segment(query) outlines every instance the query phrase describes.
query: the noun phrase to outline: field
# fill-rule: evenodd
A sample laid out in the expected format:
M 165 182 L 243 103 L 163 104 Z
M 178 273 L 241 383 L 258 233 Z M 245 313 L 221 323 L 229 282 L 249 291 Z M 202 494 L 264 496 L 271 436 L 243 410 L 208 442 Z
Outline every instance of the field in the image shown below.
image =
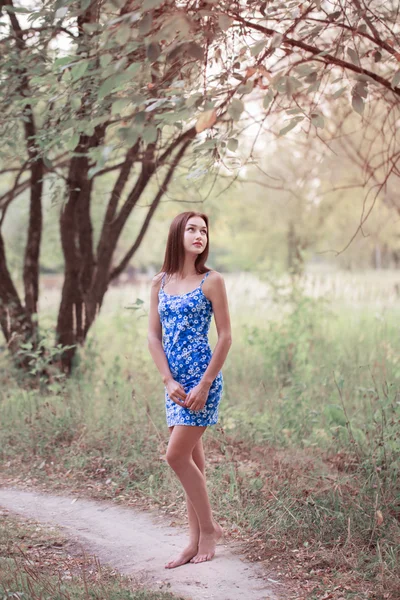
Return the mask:
M 16 519 L 4 511 L 0 511 L 0 590 L 4 599 L 13 598 L 29 598 L 29 600 L 40 600 L 45 597 L 67 600 L 141 600 L 183 600 L 171 594 L 163 592 L 153 592 L 142 588 L 130 577 L 123 577 L 111 569 L 101 565 L 97 557 L 85 554 L 53 527 L 44 527 L 32 520 Z
M 309 273 L 301 283 L 263 278 L 248 274 L 225 275 L 232 319 L 233 345 L 223 369 L 225 385 L 219 425 L 208 430 L 205 437 L 209 489 L 215 513 L 233 537 L 245 541 L 248 557 L 280 570 L 307 600 L 331 593 L 330 598 L 395 599 L 400 585 L 400 488 L 398 480 L 400 461 L 400 294 L 400 274 L 391 272 L 341 273 Z M 62 383 L 55 380 L 45 393 L 20 387 L 4 353 L 2 357 L 0 455 L 5 473 L 60 487 L 81 484 L 88 494 L 124 500 L 129 497 L 143 498 L 184 523 L 183 493 L 163 458 L 168 438 L 164 412 L 162 382 L 148 352 L 146 339 L 149 284 L 111 288 L 85 347 L 80 350 L 74 377 Z M 42 291 L 41 323 L 51 340 L 59 295 L 57 288 Z M 210 335 L 211 346 L 217 341 L 214 323 Z

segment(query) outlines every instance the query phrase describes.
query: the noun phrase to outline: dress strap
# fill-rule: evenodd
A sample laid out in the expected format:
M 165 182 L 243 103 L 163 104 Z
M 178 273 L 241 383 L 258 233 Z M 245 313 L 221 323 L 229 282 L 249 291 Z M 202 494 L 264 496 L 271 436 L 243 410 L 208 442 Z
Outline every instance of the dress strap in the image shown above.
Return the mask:
M 205 275 L 201 282 L 199 287 L 202 288 L 202 286 L 206 278 L 207 278 L 211 271 L 208 271 Z
M 166 273 L 163 273 L 161 284 L 161 288 L 163 291 L 165 283 L 165 279 Z

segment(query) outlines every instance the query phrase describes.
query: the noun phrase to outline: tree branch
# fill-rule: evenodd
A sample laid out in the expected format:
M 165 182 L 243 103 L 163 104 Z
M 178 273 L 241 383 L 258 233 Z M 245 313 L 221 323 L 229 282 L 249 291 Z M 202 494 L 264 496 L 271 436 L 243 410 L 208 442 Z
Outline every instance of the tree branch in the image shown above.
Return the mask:
M 293 48 L 299 48 L 309 53 L 313 56 L 328 64 L 334 64 L 352 72 L 365 75 L 369 77 L 398 96 L 400 96 L 400 86 L 392 87 L 390 82 L 379 75 L 367 69 L 348 62 L 329 54 L 320 55 L 323 51 L 302 41 L 293 39 L 284 34 L 283 33 L 282 41 Z M 247 21 L 239 15 L 234 13 L 225 13 L 230 17 L 236 19 L 237 21 L 250 28 L 263 33 L 268 36 L 272 36 L 276 33 L 273 29 Z
M 36 143 L 36 128 L 32 106 L 29 101 L 25 106 L 26 116 L 24 120 L 24 126 L 27 151 L 31 168 L 31 188 L 29 221 L 27 239 L 24 260 L 24 268 L 23 275 L 25 294 L 25 304 L 27 311 L 31 315 L 37 312 L 37 305 L 39 293 L 39 259 L 42 228 L 42 200 L 44 164 Z M 8 15 L 15 34 L 16 45 L 20 53 L 24 52 L 26 48 L 22 29 L 15 13 L 10 11 Z M 25 69 L 19 68 L 21 79 L 19 86 L 21 96 L 29 97 L 29 81 L 28 74 Z M 7 4 L 13 6 L 13 0 L 7 0 Z
M 151 221 L 153 215 L 158 206 L 163 195 L 166 191 L 173 174 L 191 141 L 191 139 L 187 139 L 177 153 L 152 203 L 139 233 L 133 245 L 121 261 L 118 266 L 113 269 L 109 276 L 109 282 L 116 278 L 126 267 L 132 257 L 139 247 Z

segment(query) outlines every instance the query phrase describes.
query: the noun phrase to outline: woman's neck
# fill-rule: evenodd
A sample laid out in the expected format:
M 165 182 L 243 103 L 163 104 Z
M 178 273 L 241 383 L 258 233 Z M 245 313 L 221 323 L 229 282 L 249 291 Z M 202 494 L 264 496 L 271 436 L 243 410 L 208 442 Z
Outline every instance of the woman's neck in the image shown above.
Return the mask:
M 194 261 L 192 257 L 187 257 L 185 260 L 183 268 L 181 273 L 180 274 L 180 278 L 183 279 L 189 278 L 198 274 L 197 273 L 195 266 L 195 259 Z

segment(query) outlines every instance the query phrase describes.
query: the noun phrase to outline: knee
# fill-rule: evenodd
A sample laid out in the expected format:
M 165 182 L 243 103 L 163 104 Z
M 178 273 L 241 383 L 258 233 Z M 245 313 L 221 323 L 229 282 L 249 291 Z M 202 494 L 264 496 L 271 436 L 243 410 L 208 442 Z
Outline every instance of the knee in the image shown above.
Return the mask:
M 174 470 L 178 470 L 186 465 L 188 461 L 189 457 L 187 457 L 173 448 L 169 448 L 171 449 L 167 449 L 166 460 L 170 467 L 174 469 Z

